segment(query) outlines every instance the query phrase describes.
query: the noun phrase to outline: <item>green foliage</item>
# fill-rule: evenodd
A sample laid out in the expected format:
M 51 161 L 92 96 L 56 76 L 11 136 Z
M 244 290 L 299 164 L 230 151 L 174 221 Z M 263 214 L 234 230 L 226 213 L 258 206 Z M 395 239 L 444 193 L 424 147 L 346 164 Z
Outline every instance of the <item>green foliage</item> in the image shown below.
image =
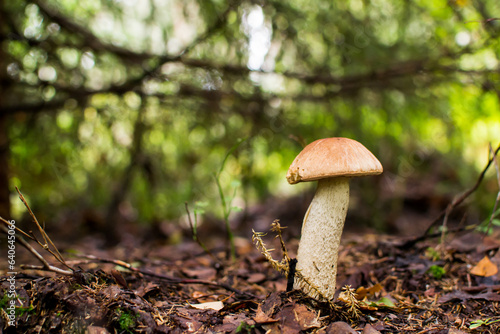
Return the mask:
M 394 308 L 396 307 L 395 303 L 389 298 L 387 297 L 383 297 L 376 301 L 370 302 L 370 306 L 373 306 L 379 308 Z
M 31 305 L 30 305 L 26 307 L 16 307 L 16 317 L 21 317 L 25 315 L 27 313 L 33 313 L 35 312 L 35 308 Z
M 440 280 L 446 273 L 445 269 L 443 267 L 436 265 L 431 265 L 428 270 L 427 272 L 434 278 L 438 280 Z
M 493 232 L 493 228 L 496 227 L 500 227 L 500 219 L 496 218 L 499 216 L 500 212 L 500 208 L 493 212 L 493 213 L 491 217 L 482 221 L 476 228 L 477 231 L 486 234 L 492 234 Z
M 495 319 L 487 318 L 485 319 L 480 319 L 472 321 L 469 327 L 470 329 L 474 329 L 478 328 L 482 326 L 488 326 L 492 324 L 500 322 L 500 319 Z
M 34 312 L 34 306 L 30 305 L 26 307 L 22 306 L 15 306 L 15 313 L 16 317 L 21 317 L 25 314 Z M 6 288 L 3 292 L 3 296 L 0 300 L 0 309 L 1 309 L 5 310 L 10 303 L 11 299 L 9 297 Z
M 254 328 L 255 328 L 255 325 L 250 325 L 244 321 L 242 321 L 236 329 L 235 332 L 238 333 L 252 333 Z
M 231 206 L 236 194 L 237 189 L 240 184 L 239 180 L 232 180 L 230 183 L 234 190 L 231 196 L 225 196 L 224 190 L 221 184 L 221 177 L 225 167 L 227 160 L 246 139 L 243 140 L 238 140 L 238 142 L 229 149 L 224 158 L 218 171 L 214 176 L 218 191 L 221 203 L 222 209 L 223 219 L 225 224 L 226 230 L 227 240 L 229 248 L 229 255 L 233 261 L 236 257 L 236 252 L 234 240 L 234 235 L 231 228 L 230 223 L 229 217 L 232 211 L 233 212 L 241 210 L 239 207 Z
M 441 256 L 440 252 L 435 249 L 436 248 L 428 247 L 425 252 L 426 256 L 432 260 L 432 261 L 436 261 L 440 260 Z
M 118 308 L 118 309 L 115 310 L 115 315 L 117 319 L 118 325 L 121 332 L 126 333 L 135 333 L 136 321 L 139 316 L 137 315 L 139 314 L 135 314 L 130 311 Z
M 7 289 L 4 289 L 3 291 L 3 295 L 1 299 L 0 300 L 0 308 L 2 309 L 6 309 L 10 301 L 10 297 L 9 299 L 7 292 Z
M 383 162 L 390 183 L 403 187 L 412 177 L 417 179 L 427 160 L 444 154 L 446 160 L 443 192 L 457 193 L 473 182 L 487 155 L 487 141 L 499 142 L 498 81 L 499 21 L 495 20 L 494 1 L 468 2 L 379 0 L 375 1 L 271 1 L 258 5 L 251 1 L 198 0 L 180 1 L 94 1 L 54 0 L 39 2 L 20 0 L 2 4 L 6 19 L 0 25 L 2 40 L 6 71 L 5 97 L 0 100 L 3 111 L 12 114 L 8 127 L 11 186 L 21 186 L 29 195 L 34 210 L 47 217 L 63 207 L 107 210 L 113 190 L 118 188 L 129 165 L 135 165 L 123 204 L 136 220 L 177 219 L 185 212 L 182 203 L 203 199 L 211 207 L 221 202 L 225 221 L 233 210 L 229 198 L 248 204 L 272 196 L 304 191 L 299 187 L 287 187 L 284 174 L 301 147 L 297 142 L 309 142 L 320 137 L 343 136 L 359 139 Z M 139 142 L 132 130 L 140 113 L 144 129 L 137 159 L 132 158 L 133 147 Z M 484 210 L 491 208 L 491 193 L 477 193 L 477 205 Z M 233 155 L 227 155 L 237 138 L 249 138 Z M 214 175 L 224 166 L 224 177 L 213 183 Z M 21 208 L 14 207 L 15 219 L 22 215 Z M 233 180 L 240 182 L 236 196 Z

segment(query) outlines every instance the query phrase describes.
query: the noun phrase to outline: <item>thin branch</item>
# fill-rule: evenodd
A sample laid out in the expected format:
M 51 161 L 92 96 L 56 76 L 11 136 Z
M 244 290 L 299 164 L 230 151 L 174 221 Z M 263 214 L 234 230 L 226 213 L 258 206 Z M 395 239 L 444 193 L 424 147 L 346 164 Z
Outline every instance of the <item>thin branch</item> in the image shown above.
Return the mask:
M 191 214 L 189 210 L 189 207 L 187 202 L 185 202 L 185 208 L 188 218 L 188 220 L 193 238 L 196 243 L 203 249 L 205 253 L 209 255 L 218 265 L 222 265 L 218 258 L 214 255 L 210 251 L 200 239 L 199 240 L 197 229 L 197 222 L 193 223 L 191 218 Z M 196 221 L 196 216 L 195 219 Z
M 21 200 L 27 209 L 34 222 L 38 228 L 44 239 L 44 244 L 40 245 L 45 249 L 48 249 L 47 239 L 46 238 L 45 233 L 43 233 L 43 229 L 40 225 L 36 217 L 32 211 L 24 197 L 18 188 L 19 187 L 16 187 L 16 191 L 18 192 L 20 200 Z M 31 236 L 34 238 L 35 238 L 33 235 Z
M 448 205 L 446 209 L 441 212 L 428 226 L 423 234 L 417 237 L 408 240 L 399 246 L 401 248 L 407 248 L 412 246 L 416 243 L 420 241 L 424 240 L 430 237 L 429 234 L 430 230 L 439 222 L 446 217 L 448 211 L 448 216 L 452 211 L 452 210 L 458 206 L 474 192 L 475 192 L 481 183 L 487 171 L 495 159 L 497 155 L 500 150 L 500 144 L 496 149 L 486 165 L 480 174 L 474 185 L 460 196 L 454 198 L 452 202 Z
M 39 223 L 36 217 L 32 211 L 24 197 L 17 186 L 16 189 L 22 202 L 24 204 L 42 236 L 44 240 L 43 244 L 38 240 L 34 234 L 32 235 L 34 240 L 37 241 L 40 246 L 47 251 L 52 255 L 62 264 L 71 269 L 66 263 L 64 259 L 51 239 Z M 52 246 L 53 250 L 49 248 Z
M 53 266 L 49 264 L 45 265 L 46 264 L 40 265 L 34 265 L 25 264 L 21 265 L 22 270 L 23 269 L 34 270 L 48 271 L 57 273 L 65 275 L 73 275 L 73 271 L 60 269 L 60 268 Z
M 31 235 L 25 232 L 21 229 L 16 226 L 9 221 L 5 219 L 2 217 L 0 217 L 0 221 L 1 221 L 10 228 L 14 228 L 16 231 L 24 235 L 24 236 L 33 240 L 36 241 Z
M 481 183 L 487 171 L 496 157 L 496 156 L 500 150 L 500 145 L 499 145 L 483 170 L 480 174 L 475 184 L 469 189 L 461 195 L 455 198 L 448 206 L 452 210 L 462 203 L 466 199 L 474 192 L 475 192 Z M 440 220 L 444 217 L 446 213 L 449 209 L 447 208 L 442 212 L 438 218 L 437 218 L 429 225 L 424 234 L 427 234 L 432 227 Z
M 494 165 L 495 165 L 497 181 L 499 189 L 492 211 L 486 230 L 486 231 L 485 235 L 490 229 L 492 225 L 494 219 L 497 212 L 498 203 L 500 202 L 500 170 L 497 159 L 496 160 L 496 155 L 490 143 L 489 146 L 490 154 L 493 156 L 494 160 Z
M 103 263 L 110 263 L 127 269 L 133 272 L 144 275 L 161 279 L 166 280 L 171 283 L 176 284 L 195 284 L 206 285 L 215 287 L 219 287 L 245 297 L 259 298 L 251 293 L 240 291 L 226 284 L 195 279 L 183 279 L 177 278 L 170 276 L 159 274 L 143 269 L 139 269 L 134 267 L 130 264 L 126 262 L 119 260 L 102 258 L 92 255 L 79 255 L 79 257 Z
M 70 32 L 81 36 L 83 40 L 84 46 L 88 47 L 96 52 L 108 52 L 117 56 L 125 62 L 129 63 L 132 62 L 140 64 L 146 61 L 157 59 L 157 65 L 145 75 L 147 76 L 153 72 L 156 72 L 165 63 L 180 60 L 182 56 L 188 53 L 198 45 L 212 36 L 218 31 L 224 27 L 229 14 L 233 9 L 234 4 L 230 3 L 222 14 L 221 13 L 212 25 L 208 26 L 205 31 L 186 46 L 176 55 L 171 55 L 167 54 L 161 55 L 157 55 L 145 52 L 135 52 L 131 50 L 108 43 L 104 42 L 92 32 L 82 25 L 75 23 L 74 19 L 66 16 L 50 6 L 39 0 L 34 1 L 40 9 L 41 12 L 51 20 Z
M 37 238 L 35 234 L 31 231 L 27 233 L 17 227 L 9 221 L 1 217 L 0 216 L 0 221 L 5 225 L 1 225 L 1 229 L 5 232 L 8 232 L 7 227 L 10 229 L 14 229 L 22 235 L 16 237 L 17 240 L 31 253 L 42 263 L 42 266 L 37 268 L 66 275 L 70 275 L 73 273 L 73 269 L 68 265 L 52 241 L 38 221 L 20 190 L 16 186 L 16 189 L 19 195 L 20 199 L 24 204 L 42 236 L 44 241 L 43 243 Z M 50 265 L 41 254 L 32 247 L 23 237 L 24 236 L 34 241 L 46 251 L 50 253 L 55 259 L 70 270 L 66 270 Z M 51 245 L 53 249 L 50 248 Z
M 96 51 L 103 51 L 113 53 L 125 61 L 130 62 L 140 62 L 151 57 L 151 55 L 144 53 L 137 53 L 121 47 L 103 42 L 88 29 L 82 25 L 75 23 L 74 19 L 67 17 L 59 12 L 59 11 L 46 4 L 45 1 L 41 1 L 35 0 L 34 2 L 45 16 L 53 22 L 62 27 L 69 32 L 74 33 L 82 37 L 84 45 Z
M 42 265 L 35 268 L 36 269 L 49 271 L 54 272 L 65 275 L 72 275 L 74 271 L 70 270 L 64 270 L 49 264 L 41 254 L 35 249 L 21 236 L 16 236 L 16 241 L 19 241 L 23 247 L 24 247 L 40 261 Z M 8 221 L 0 217 L 0 221 L 1 221 L 5 224 L 12 226 Z M 30 238 L 32 237 L 16 227 L 16 231 L 18 231 Z M 2 231 L 7 233 L 7 229 L 5 225 L 1 226 Z M 31 269 L 23 265 L 20 268 Z

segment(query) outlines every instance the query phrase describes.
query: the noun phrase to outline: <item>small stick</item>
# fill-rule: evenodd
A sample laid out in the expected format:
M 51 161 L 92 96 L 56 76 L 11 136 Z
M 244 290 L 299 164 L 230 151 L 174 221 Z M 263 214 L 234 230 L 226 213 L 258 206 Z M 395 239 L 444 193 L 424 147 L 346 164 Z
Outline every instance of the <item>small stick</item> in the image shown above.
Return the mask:
M 272 231 L 278 234 L 275 236 L 275 240 L 277 238 L 279 239 L 284 259 L 288 262 L 291 260 L 288 254 L 282 235 L 282 230 L 288 227 L 285 227 L 287 226 L 282 227 L 279 222 L 279 219 L 275 219 L 271 225 L 272 226 L 271 231 Z
M 19 195 L 20 200 L 21 200 L 27 209 L 34 222 L 38 228 L 44 239 L 45 245 L 41 244 L 41 245 L 44 249 L 48 249 L 48 246 L 46 236 L 43 229 L 39 223 L 36 217 L 32 211 L 24 197 L 20 191 L 17 186 L 15 188 Z
M 437 218 L 433 220 L 424 233 L 424 235 L 428 233 L 433 226 L 443 218 L 448 210 L 452 210 L 463 202 L 467 198 L 477 189 L 484 178 L 485 175 L 490 166 L 495 159 L 496 156 L 500 150 L 500 145 L 499 145 L 483 170 L 480 174 L 475 184 L 469 189 L 461 195 L 453 200 L 448 206 Z
M 45 265 L 30 265 L 25 264 L 21 265 L 21 269 L 48 271 L 57 273 L 65 275 L 73 275 L 73 272 L 69 270 L 64 270 L 49 264 Z
M 495 217 L 497 210 L 498 204 L 500 201 L 500 170 L 497 159 L 494 159 L 494 165 L 495 165 L 497 180 L 498 185 L 499 189 L 490 218 L 485 232 L 485 236 L 488 233 L 492 225 L 493 220 Z M 495 158 L 496 155 L 490 143 L 489 146 L 490 152 L 493 156 Z
M 205 245 L 198 237 L 198 235 L 196 227 L 193 223 L 191 217 L 187 201 L 186 203 L 185 201 L 185 208 L 187 213 L 189 225 L 190 225 L 191 231 L 193 238 L 204 251 L 220 266 L 222 266 L 222 264 L 216 256 L 212 254 L 208 248 Z M 196 221 L 196 217 L 195 215 L 195 219 Z M 196 216 L 196 211 L 195 214 Z
M 477 189 L 484 178 L 485 175 L 500 150 L 500 144 L 496 149 L 486 165 L 480 174 L 475 184 L 469 189 L 460 196 L 455 198 L 447 207 L 447 208 L 440 213 L 428 226 L 422 235 L 411 239 L 405 242 L 398 247 L 403 248 L 407 248 L 412 246 L 416 243 L 430 237 L 432 237 L 435 235 L 429 236 L 429 233 L 432 228 L 436 224 L 448 214 L 449 215 L 453 209 L 459 205 Z
M 33 269 L 45 270 L 59 273 L 65 275 L 72 275 L 74 271 L 70 270 L 66 270 L 50 265 L 40 253 L 35 249 L 21 236 L 17 236 L 16 239 L 18 241 L 32 254 L 42 263 L 42 266 L 38 266 L 35 268 L 30 268 Z M 0 221 L 10 224 L 4 218 L 0 217 Z M 6 227 L 2 224 L 2 230 L 7 233 Z M 24 234 L 26 233 L 16 227 L 15 229 L 19 231 Z M 28 269 L 30 269 L 29 266 L 21 266 Z
M 72 270 L 72 268 L 67 265 L 63 257 L 60 253 L 57 248 L 48 235 L 39 223 L 36 217 L 32 211 L 24 197 L 18 188 L 19 187 L 15 187 L 18 193 L 21 200 L 27 209 L 34 222 L 38 228 L 44 240 L 43 244 L 37 239 L 35 235 L 31 231 L 31 239 L 37 242 L 41 247 L 47 251 L 56 258 L 56 260 L 68 268 Z M 49 242 L 52 247 L 54 251 L 49 247 Z M 25 234 L 27 233 L 22 233 Z
M 257 298 L 257 296 L 247 292 L 243 292 L 236 289 L 226 284 L 195 279 L 182 279 L 164 275 L 151 272 L 147 270 L 135 268 L 130 264 L 126 262 L 119 260 L 102 258 L 92 255 L 79 255 L 79 257 L 103 263 L 109 263 L 117 265 L 127 269 L 133 272 L 169 281 L 170 283 L 179 284 L 196 284 L 212 286 L 223 288 L 227 290 L 235 293 L 241 296 L 245 296 L 253 298 Z
M 1 221 L 5 224 L 10 227 L 14 227 L 14 229 L 18 232 L 31 239 L 35 241 L 31 235 L 25 232 L 13 224 L 9 221 L 5 219 L 2 217 L 0 217 L 0 221 Z

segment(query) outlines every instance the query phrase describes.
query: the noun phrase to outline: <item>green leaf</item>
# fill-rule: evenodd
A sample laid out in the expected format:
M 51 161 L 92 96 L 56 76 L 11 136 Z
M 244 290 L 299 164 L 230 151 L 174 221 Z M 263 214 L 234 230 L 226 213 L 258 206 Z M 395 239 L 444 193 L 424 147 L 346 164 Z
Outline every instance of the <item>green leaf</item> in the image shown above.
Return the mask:
M 231 208 L 231 212 L 242 212 L 243 210 L 243 208 L 235 206 L 234 206 L 232 207 Z
M 395 307 L 395 305 L 392 300 L 386 297 L 382 297 L 378 302 L 375 302 L 380 306 Z
M 427 271 L 427 272 L 436 279 L 440 280 L 446 273 L 445 269 L 443 267 L 436 265 L 431 265 Z
M 476 320 L 472 321 L 470 326 L 469 327 L 470 329 L 474 329 L 479 327 L 486 323 L 486 321 L 484 320 Z

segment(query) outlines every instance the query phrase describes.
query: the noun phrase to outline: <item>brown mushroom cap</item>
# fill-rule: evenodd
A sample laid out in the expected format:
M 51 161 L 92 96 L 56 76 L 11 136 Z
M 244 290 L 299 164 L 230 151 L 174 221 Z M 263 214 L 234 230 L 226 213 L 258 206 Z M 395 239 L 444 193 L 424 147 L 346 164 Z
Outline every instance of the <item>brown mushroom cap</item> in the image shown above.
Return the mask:
M 310 181 L 326 178 L 343 176 L 350 177 L 369 175 L 376 175 L 382 173 L 383 167 L 376 157 L 366 148 L 360 143 L 352 139 L 337 137 L 332 138 L 319 139 L 306 146 L 299 154 L 292 163 L 288 171 L 286 178 L 291 185 L 299 182 Z

